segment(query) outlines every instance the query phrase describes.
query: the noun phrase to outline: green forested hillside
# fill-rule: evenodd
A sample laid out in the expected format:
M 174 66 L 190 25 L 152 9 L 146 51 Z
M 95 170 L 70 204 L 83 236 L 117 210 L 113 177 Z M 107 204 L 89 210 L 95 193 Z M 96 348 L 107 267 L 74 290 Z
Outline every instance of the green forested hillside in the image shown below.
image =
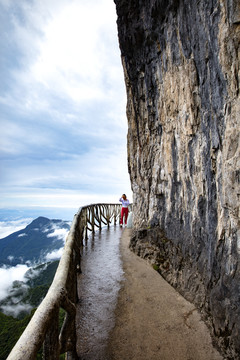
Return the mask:
M 50 284 L 52 281 L 56 271 L 59 261 L 54 261 L 44 264 L 42 264 L 28 270 L 25 276 L 28 279 L 27 284 L 32 287 L 35 287 L 39 285 Z M 39 272 L 40 271 L 36 277 L 33 276 L 35 271 Z
M 29 322 L 34 312 L 34 310 L 33 309 L 32 313 L 21 320 L 16 319 L 10 316 L 7 316 L 0 312 L 0 325 L 1 323 L 0 330 L 0 360 L 5 360 L 13 347 Z
M 10 316 L 7 316 L 0 312 L 0 325 L 1 323 L 0 330 L 0 360 L 6 360 L 7 357 L 16 343 L 28 324 L 35 311 L 35 309 L 28 315 L 21 320 L 16 319 Z M 60 309 L 59 316 L 59 327 L 61 327 L 64 320 L 65 312 L 63 309 Z M 40 350 L 37 359 L 41 360 L 42 356 L 40 355 L 41 351 Z M 63 359 L 65 358 L 63 355 L 59 358 Z
M 27 283 L 30 287 L 26 290 L 24 286 L 21 292 L 21 283 L 16 281 L 17 292 L 19 299 L 20 304 L 29 304 L 33 307 L 36 308 L 40 303 L 46 294 L 51 284 L 57 268 L 59 262 L 57 261 L 50 263 L 41 265 L 29 271 L 27 275 L 28 279 Z M 31 314 L 27 314 L 27 311 L 23 311 L 18 314 L 17 319 L 12 316 L 8 316 L 0 312 L 0 360 L 5 360 L 13 347 L 24 330 L 31 318 L 35 310 L 31 310 Z M 4 299 L 0 304 L 5 305 L 12 306 L 12 295 Z M 32 273 L 38 271 L 38 276 L 32 279 Z M 61 310 L 60 316 L 62 320 L 63 317 L 63 312 Z M 39 273 L 40 269 L 42 271 Z

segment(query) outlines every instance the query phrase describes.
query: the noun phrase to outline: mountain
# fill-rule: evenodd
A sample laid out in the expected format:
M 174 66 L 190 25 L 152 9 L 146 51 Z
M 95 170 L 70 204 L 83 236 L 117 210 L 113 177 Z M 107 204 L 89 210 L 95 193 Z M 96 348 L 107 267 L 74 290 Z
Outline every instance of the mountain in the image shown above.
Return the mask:
M 22 263 L 28 262 L 33 263 L 46 262 L 46 255 L 63 247 L 64 242 L 64 238 L 70 229 L 70 223 L 62 220 L 50 219 L 43 217 L 39 217 L 34 220 L 27 226 L 23 229 L 13 233 L 4 238 L 0 239 L 0 266 L 4 265 L 9 265 L 13 266 Z

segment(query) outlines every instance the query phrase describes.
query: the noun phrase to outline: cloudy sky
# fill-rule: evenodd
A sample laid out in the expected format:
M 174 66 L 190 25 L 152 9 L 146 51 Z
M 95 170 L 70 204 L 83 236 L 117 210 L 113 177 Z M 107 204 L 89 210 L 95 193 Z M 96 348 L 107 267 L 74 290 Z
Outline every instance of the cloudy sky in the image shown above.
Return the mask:
M 0 210 L 2 215 L 6 209 L 20 209 L 25 216 L 24 209 L 29 209 L 28 216 L 35 217 L 38 213 L 49 217 L 53 214 L 71 220 L 76 210 L 82 205 L 98 202 L 117 202 L 120 195 L 124 192 L 131 198 L 126 149 L 127 122 L 125 113 L 126 97 L 117 34 L 115 6 L 113 0 L 0 0 L 0 74 L 1 78 L 0 89 L 0 162 Z

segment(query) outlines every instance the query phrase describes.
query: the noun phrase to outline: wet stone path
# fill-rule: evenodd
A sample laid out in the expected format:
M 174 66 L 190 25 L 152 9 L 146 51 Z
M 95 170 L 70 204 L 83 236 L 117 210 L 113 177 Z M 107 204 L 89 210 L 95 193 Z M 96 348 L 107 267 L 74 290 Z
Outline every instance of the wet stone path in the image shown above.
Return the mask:
M 107 339 L 110 332 L 114 326 L 114 311 L 116 307 L 118 294 L 121 286 L 121 281 L 123 278 L 123 273 L 120 255 L 120 240 L 123 230 L 118 226 L 112 226 L 109 228 L 103 228 L 101 232 L 96 232 L 94 237 L 90 236 L 88 240 L 84 243 L 81 268 L 82 272 L 79 276 L 78 283 L 79 303 L 77 309 L 77 333 L 78 341 L 77 346 L 78 354 L 81 360 L 89 360 L 104 359 L 105 348 L 107 344 Z
M 123 229 L 117 226 L 104 229 L 85 244 L 82 260 L 82 273 L 79 277 L 79 292 L 80 300 L 77 310 L 77 330 L 78 342 L 77 346 L 79 358 L 83 360 L 223 360 L 223 358 L 213 345 L 209 330 L 206 325 L 201 319 L 201 315 L 196 308 L 178 293 L 145 261 L 129 250 L 129 243 L 132 229 Z

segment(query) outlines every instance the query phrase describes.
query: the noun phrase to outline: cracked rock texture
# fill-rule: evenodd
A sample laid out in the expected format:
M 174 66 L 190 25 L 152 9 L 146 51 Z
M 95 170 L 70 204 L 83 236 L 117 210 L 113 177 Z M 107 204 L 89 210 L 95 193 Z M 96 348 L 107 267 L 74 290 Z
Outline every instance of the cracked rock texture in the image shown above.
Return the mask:
M 160 273 L 187 298 L 199 307 L 208 320 L 216 340 L 228 359 L 240 359 L 240 171 L 240 150 L 239 131 L 240 103 L 239 99 L 240 63 L 240 0 L 214 0 L 208 1 L 186 0 L 115 0 L 118 17 L 118 32 L 127 93 L 128 141 L 128 161 L 134 200 L 134 235 L 131 242 L 132 249 L 144 258 L 153 263 Z

